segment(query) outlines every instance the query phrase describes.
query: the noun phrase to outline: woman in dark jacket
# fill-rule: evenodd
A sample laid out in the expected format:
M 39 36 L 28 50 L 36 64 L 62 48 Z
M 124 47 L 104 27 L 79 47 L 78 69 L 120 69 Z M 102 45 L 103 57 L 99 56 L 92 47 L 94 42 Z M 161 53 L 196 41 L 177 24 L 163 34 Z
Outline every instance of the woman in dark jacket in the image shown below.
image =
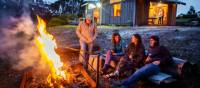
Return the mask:
M 137 68 L 143 65 L 143 61 L 145 56 L 145 50 L 144 46 L 142 42 L 141 36 L 138 34 L 134 34 L 132 37 L 131 42 L 126 50 L 125 54 L 126 54 L 125 58 L 129 60 L 127 61 L 131 61 L 134 65 L 134 68 Z

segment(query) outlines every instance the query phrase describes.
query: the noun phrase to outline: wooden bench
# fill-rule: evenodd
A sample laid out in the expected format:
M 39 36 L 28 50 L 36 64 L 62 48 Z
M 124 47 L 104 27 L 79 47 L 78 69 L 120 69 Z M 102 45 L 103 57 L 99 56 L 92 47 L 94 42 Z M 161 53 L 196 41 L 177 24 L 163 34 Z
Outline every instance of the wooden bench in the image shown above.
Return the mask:
M 97 55 L 90 55 L 89 60 L 88 69 L 91 70 L 98 70 L 96 69 L 97 67 Z M 101 59 L 98 61 L 100 61 L 99 63 L 100 67 L 99 65 L 99 70 L 101 70 L 104 64 L 105 59 L 106 55 L 104 54 L 102 55 L 101 55 L 99 59 Z M 116 65 L 117 64 L 113 61 L 111 61 L 110 64 L 110 66 L 114 68 Z
M 163 72 L 161 72 L 157 74 L 150 77 L 149 78 L 150 81 L 154 83 L 159 85 L 161 83 L 171 83 L 177 80 L 176 78 L 171 75 L 168 74 Z M 177 71 L 173 73 L 176 73 L 179 77 L 181 75 L 182 69 L 184 65 L 184 64 L 188 61 L 177 58 L 173 57 L 173 58 L 176 68 L 172 68 L 175 70 L 173 71 Z
M 149 80 L 150 81 L 154 83 L 159 85 L 161 83 L 171 83 L 177 80 L 177 78 L 169 74 L 162 72 L 159 73 L 148 78 Z M 184 65 L 187 61 L 185 60 L 180 59 L 175 57 L 173 57 L 174 62 L 176 66 L 176 68 L 174 68 L 174 71 L 177 71 L 173 73 L 175 73 L 179 76 L 181 76 L 182 69 Z M 98 70 L 96 69 L 97 67 L 97 55 L 90 55 L 90 57 L 89 62 L 91 66 L 88 66 L 90 70 Z M 103 66 L 103 62 L 105 59 L 105 55 L 102 55 L 100 58 L 100 67 L 99 71 Z M 115 63 L 111 61 L 111 67 L 115 67 Z

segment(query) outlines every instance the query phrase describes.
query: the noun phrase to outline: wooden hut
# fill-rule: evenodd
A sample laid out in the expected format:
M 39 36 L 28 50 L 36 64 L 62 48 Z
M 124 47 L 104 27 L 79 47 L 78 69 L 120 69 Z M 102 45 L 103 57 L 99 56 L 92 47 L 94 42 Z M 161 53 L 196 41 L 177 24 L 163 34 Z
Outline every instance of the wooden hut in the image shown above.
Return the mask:
M 171 26 L 176 24 L 176 18 L 177 4 L 181 4 L 185 5 L 185 3 L 177 0 L 101 0 L 102 6 L 101 8 L 94 8 L 92 11 L 93 16 L 98 20 L 96 21 L 102 23 L 100 24 L 111 25 L 111 24 L 118 25 L 132 25 L 136 26 L 145 25 L 167 25 Z

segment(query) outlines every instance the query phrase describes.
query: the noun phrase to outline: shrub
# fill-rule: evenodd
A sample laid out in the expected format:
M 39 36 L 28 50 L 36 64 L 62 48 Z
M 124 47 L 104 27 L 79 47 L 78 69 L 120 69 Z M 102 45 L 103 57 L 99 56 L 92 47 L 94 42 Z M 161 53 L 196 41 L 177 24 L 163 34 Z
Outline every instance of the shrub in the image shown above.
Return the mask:
M 58 17 L 55 17 L 51 18 L 51 19 L 48 24 L 48 26 L 51 26 L 49 27 L 54 26 L 58 26 L 68 24 L 68 19 L 64 18 L 66 19 L 62 19 Z
M 71 21 L 72 23 L 72 19 L 73 21 L 76 17 L 77 19 L 77 16 L 72 14 L 61 14 L 63 15 L 56 16 L 51 18 L 48 24 L 48 26 L 57 26 L 69 24 Z

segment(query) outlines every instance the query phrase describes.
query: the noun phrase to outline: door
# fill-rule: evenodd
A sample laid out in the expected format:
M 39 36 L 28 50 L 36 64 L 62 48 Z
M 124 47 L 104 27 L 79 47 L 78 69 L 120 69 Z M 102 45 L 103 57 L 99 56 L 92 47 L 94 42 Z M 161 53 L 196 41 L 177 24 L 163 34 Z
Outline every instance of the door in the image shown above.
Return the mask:
M 168 16 L 169 18 L 168 13 L 168 4 L 167 4 L 160 2 L 150 2 L 149 10 L 148 23 L 150 25 L 167 25 L 168 23 Z

